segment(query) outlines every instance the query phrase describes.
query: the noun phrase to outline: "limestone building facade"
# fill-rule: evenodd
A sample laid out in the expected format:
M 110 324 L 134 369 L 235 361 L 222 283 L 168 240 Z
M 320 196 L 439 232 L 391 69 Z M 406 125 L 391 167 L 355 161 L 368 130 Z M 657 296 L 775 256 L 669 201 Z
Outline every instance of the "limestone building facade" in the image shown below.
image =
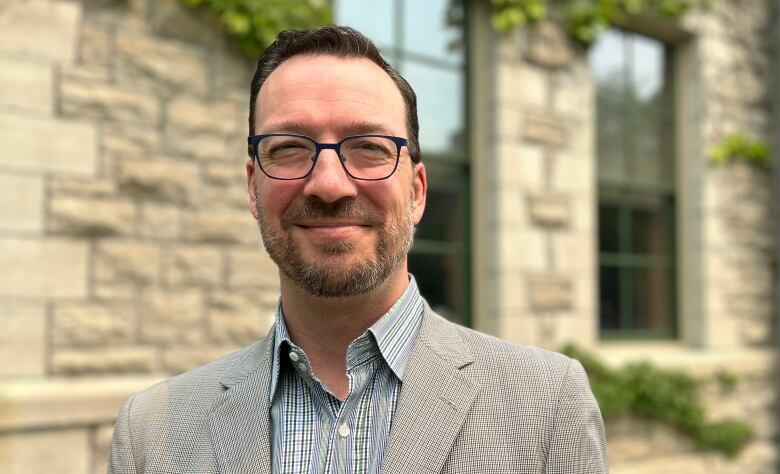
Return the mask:
M 365 23 L 358 1 L 333 1 L 337 21 L 355 26 L 374 38 L 420 94 L 423 161 L 428 163 L 434 194 L 410 264 L 434 306 L 454 319 L 505 339 L 556 349 L 572 341 L 615 366 L 642 359 L 704 379 L 701 394 L 712 419 L 735 417 L 750 422 L 756 435 L 736 459 L 697 450 L 690 441 L 659 422 L 623 419 L 607 423 L 612 472 L 771 473 L 780 471 L 778 347 L 778 172 L 739 161 L 716 166 L 710 152 L 731 134 L 742 133 L 780 148 L 778 59 L 780 46 L 780 6 L 770 0 L 718 0 L 675 21 L 636 16 L 587 50 L 572 43 L 561 26 L 551 21 L 503 35 L 492 30 L 488 2 L 473 0 L 461 6 L 459 21 L 444 22 L 450 1 L 417 2 L 385 1 L 371 7 L 384 22 Z M 278 294 L 276 267 L 265 254 L 247 204 L 245 182 L 248 84 L 254 67 L 211 15 L 186 8 L 181 0 L 5 0 L 0 5 L 0 468 L 1 472 L 103 473 L 115 412 L 131 393 L 259 339 L 270 327 Z M 737 386 L 725 391 L 716 381 L 723 372 L 735 375 Z

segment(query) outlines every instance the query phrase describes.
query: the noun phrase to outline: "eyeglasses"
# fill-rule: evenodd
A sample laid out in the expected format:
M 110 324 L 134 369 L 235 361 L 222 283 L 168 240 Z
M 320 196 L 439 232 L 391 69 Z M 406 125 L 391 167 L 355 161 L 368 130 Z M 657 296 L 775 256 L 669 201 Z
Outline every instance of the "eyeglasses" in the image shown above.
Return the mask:
M 248 141 L 253 159 L 257 161 L 264 174 L 273 179 L 288 180 L 304 179 L 310 175 L 322 150 L 331 149 L 335 151 L 343 168 L 349 176 L 355 179 L 376 181 L 389 178 L 397 168 L 402 147 L 407 145 L 407 139 L 393 136 L 377 135 L 363 135 L 347 137 L 337 143 L 320 143 L 307 136 L 291 134 L 269 133 L 249 137 Z

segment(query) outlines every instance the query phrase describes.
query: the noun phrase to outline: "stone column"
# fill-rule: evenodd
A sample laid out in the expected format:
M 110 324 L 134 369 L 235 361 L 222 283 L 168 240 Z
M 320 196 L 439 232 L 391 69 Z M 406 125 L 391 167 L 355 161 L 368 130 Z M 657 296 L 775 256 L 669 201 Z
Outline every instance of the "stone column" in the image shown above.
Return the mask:
M 487 279 L 495 290 L 492 312 L 496 319 L 496 332 L 507 339 L 555 348 L 571 341 L 586 346 L 595 342 L 597 331 L 595 296 L 596 272 L 594 210 L 595 185 L 592 130 L 593 118 L 592 87 L 585 58 L 572 50 L 565 32 L 553 23 L 542 23 L 531 29 L 497 37 L 497 45 L 493 48 L 495 85 L 489 97 L 494 127 L 490 131 L 492 147 L 487 158 L 494 170 L 487 190 L 494 206 L 487 223 L 493 242 Z

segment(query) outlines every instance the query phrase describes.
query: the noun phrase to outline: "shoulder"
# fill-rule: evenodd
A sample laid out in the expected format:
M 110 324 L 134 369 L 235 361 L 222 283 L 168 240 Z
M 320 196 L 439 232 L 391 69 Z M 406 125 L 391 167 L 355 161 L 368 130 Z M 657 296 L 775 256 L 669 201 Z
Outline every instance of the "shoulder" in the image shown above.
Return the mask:
M 450 341 L 439 345 L 462 348 L 462 352 L 468 356 L 470 363 L 461 370 L 480 385 L 492 387 L 496 390 L 519 391 L 526 395 L 535 394 L 546 399 L 556 398 L 563 386 L 567 384 L 568 379 L 574 378 L 587 387 L 587 379 L 581 366 L 577 361 L 557 352 L 534 346 L 514 343 L 455 324 L 430 311 L 428 317 L 428 327 L 431 332 L 430 339 L 445 338 Z
M 265 339 L 204 365 L 162 381 L 134 395 L 128 403 L 129 413 L 140 418 L 157 417 L 163 412 L 169 417 L 172 411 L 186 410 L 191 414 L 208 411 L 225 389 L 225 385 L 241 379 L 260 366 L 260 361 L 264 355 Z

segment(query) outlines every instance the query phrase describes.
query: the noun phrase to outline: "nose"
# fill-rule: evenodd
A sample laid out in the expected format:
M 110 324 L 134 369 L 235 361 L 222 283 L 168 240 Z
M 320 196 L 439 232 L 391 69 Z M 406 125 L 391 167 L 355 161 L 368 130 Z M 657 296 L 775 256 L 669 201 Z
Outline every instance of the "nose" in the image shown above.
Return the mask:
M 357 188 L 352 178 L 346 173 L 335 150 L 325 149 L 320 151 L 317 161 L 310 175 L 306 178 L 306 182 L 303 190 L 306 197 L 314 196 L 328 203 L 332 203 L 344 198 L 354 198 L 357 194 Z

